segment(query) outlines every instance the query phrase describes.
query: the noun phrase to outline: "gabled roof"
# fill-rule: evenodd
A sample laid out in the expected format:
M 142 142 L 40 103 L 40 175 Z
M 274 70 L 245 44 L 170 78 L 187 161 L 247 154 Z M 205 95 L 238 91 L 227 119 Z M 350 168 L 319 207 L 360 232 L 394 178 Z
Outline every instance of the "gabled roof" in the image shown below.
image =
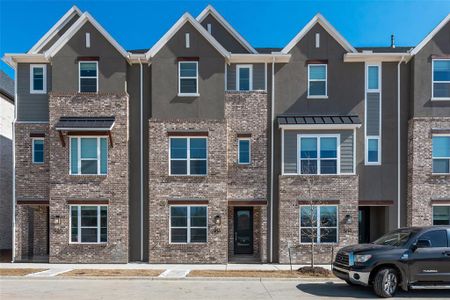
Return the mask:
M 81 16 L 82 12 L 74 5 L 73 7 L 66 12 L 50 30 L 26 53 L 30 54 L 37 53 L 56 35 L 73 17 L 75 15 Z
M 15 88 L 14 87 L 14 80 L 9 77 L 3 70 L 0 70 L 0 94 L 2 94 L 6 96 L 12 101 L 14 101 Z
M 320 13 L 319 13 L 314 16 L 290 42 L 283 48 L 282 53 L 286 53 L 290 52 L 295 45 L 312 29 L 314 25 L 318 23 L 346 50 L 349 52 L 357 52 L 355 48 L 331 25 Z
M 215 49 L 225 57 L 228 58 L 230 54 L 212 35 L 208 33 L 204 27 L 195 19 L 188 13 L 186 12 L 162 37 L 146 54 L 146 59 L 149 59 L 158 53 L 161 48 L 169 41 L 182 26 L 188 22 L 212 45 Z
M 77 33 L 86 22 L 90 22 L 111 44 L 114 47 L 126 58 L 128 58 L 128 52 L 107 32 L 88 12 L 84 12 L 81 16 L 61 37 L 57 40 L 55 44 L 44 53 L 45 57 L 48 58 L 52 57 L 61 50 L 64 45 Z
M 233 36 L 241 45 L 251 53 L 255 54 L 258 53 L 233 27 L 222 17 L 212 5 L 208 5 L 197 17 L 196 19 L 200 24 L 209 14 L 211 15 Z
M 430 32 L 414 49 L 412 49 L 411 53 L 412 55 L 416 55 L 435 35 L 450 21 L 450 13 Z

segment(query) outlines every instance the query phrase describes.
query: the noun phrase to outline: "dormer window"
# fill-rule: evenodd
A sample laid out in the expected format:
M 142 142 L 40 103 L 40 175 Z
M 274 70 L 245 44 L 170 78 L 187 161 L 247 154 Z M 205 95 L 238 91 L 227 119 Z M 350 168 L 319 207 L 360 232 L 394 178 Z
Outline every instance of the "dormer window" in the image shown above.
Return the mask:
M 308 64 L 308 98 L 327 98 L 327 64 Z
M 79 92 L 84 93 L 82 92 L 98 93 L 98 61 L 79 61 Z
M 450 100 L 450 59 L 434 59 L 432 62 L 432 100 Z

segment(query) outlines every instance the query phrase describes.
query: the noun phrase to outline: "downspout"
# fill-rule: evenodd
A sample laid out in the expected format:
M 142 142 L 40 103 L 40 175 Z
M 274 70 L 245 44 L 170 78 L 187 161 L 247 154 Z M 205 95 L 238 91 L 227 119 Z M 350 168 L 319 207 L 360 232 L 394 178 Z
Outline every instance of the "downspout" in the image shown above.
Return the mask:
M 403 61 L 404 57 L 403 55 L 397 66 L 397 84 L 398 88 L 397 95 L 397 134 L 398 138 L 397 145 L 397 228 L 401 228 L 401 213 L 400 215 L 401 207 L 401 160 L 400 162 L 401 156 L 401 112 L 400 113 L 401 105 L 401 83 L 400 74 L 401 70 L 400 66 Z
M 275 77 L 274 71 L 275 61 L 275 56 L 272 59 L 272 80 L 271 103 L 271 165 L 270 188 L 271 192 L 270 199 L 270 248 L 269 252 L 270 256 L 269 262 L 273 262 L 273 218 L 274 215 L 273 210 L 273 199 L 274 193 L 273 189 L 274 185 L 274 124 L 274 114 L 275 82 L 274 83 Z
M 140 260 L 143 261 L 144 257 L 144 217 L 144 190 L 143 167 L 143 67 L 141 59 L 139 57 L 140 71 L 140 221 L 141 225 L 140 236 Z
M 17 94 L 17 63 L 14 72 L 14 119 L 12 125 L 12 152 L 13 160 L 12 158 L 13 164 L 13 183 L 12 190 L 13 188 L 12 207 L 12 262 L 15 262 L 16 246 L 16 229 L 15 231 L 16 223 L 16 216 L 15 218 L 16 210 L 16 164 L 15 151 L 16 153 L 15 147 L 16 143 L 15 142 L 15 127 L 17 120 L 18 99 Z

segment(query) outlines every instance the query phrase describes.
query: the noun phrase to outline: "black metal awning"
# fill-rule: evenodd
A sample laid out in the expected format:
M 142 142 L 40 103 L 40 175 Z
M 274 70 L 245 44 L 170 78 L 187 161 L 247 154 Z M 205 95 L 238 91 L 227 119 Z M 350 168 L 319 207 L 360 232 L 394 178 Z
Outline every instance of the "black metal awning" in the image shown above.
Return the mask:
M 60 117 L 59 121 L 56 123 L 55 128 L 59 133 L 62 145 L 65 146 L 65 141 L 63 132 L 66 132 L 66 135 L 79 136 L 94 136 L 105 135 L 109 136 L 110 144 L 111 148 L 113 146 L 113 142 L 112 138 L 111 131 L 115 123 L 115 117 L 114 116 L 110 117 Z
M 285 127 L 291 125 L 296 125 L 308 127 L 317 125 L 318 128 L 325 125 L 329 127 L 334 127 L 332 126 L 341 127 L 361 127 L 361 121 L 357 115 L 281 115 L 276 118 L 280 127 Z

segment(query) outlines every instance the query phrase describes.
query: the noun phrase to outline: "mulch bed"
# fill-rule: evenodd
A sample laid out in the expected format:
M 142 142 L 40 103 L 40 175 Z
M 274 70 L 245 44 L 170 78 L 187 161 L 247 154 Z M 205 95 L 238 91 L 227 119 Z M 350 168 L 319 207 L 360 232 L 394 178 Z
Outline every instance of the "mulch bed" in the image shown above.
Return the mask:
M 21 268 L 1 268 L 0 271 L 0 276 L 24 276 L 29 274 L 45 271 L 48 269 Z

